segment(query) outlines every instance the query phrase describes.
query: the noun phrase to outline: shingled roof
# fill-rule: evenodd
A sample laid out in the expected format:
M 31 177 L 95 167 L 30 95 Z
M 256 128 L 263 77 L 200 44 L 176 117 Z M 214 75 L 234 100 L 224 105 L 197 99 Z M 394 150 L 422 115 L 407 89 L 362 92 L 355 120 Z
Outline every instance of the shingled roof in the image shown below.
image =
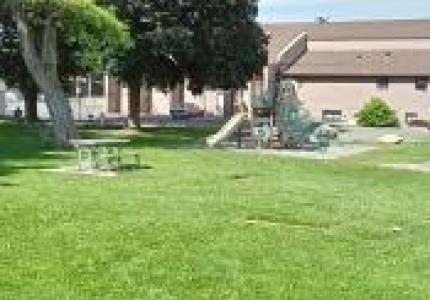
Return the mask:
M 396 76 L 430 76 L 430 49 L 428 50 L 407 50 L 385 51 L 341 51 L 337 52 L 315 51 L 309 51 L 298 60 L 295 64 L 288 68 L 280 69 L 283 74 L 297 77 L 314 76 Z
M 263 24 L 264 31 L 270 36 L 269 53 L 269 62 L 274 62 L 278 54 L 296 37 L 303 32 L 307 32 L 309 41 L 365 40 L 382 39 L 430 39 L 430 19 L 428 20 L 405 20 L 383 21 L 335 22 L 323 24 L 315 23 L 277 23 Z

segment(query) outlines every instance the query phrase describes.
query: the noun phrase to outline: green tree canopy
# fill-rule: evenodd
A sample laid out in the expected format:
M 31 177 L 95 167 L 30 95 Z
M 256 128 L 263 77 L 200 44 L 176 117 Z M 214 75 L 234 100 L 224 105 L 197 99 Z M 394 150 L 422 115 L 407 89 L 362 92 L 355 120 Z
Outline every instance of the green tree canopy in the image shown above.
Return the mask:
M 130 109 L 133 119 L 138 119 L 139 112 L 131 108 L 139 108 L 139 90 L 143 80 L 150 85 L 166 89 L 174 86 L 185 78 L 189 79 L 189 89 L 196 93 L 201 93 L 204 87 L 227 89 L 244 87 L 254 74 L 261 70 L 267 61 L 267 38 L 256 21 L 257 11 L 257 1 L 247 1 L 213 0 L 209 1 L 193 0 L 179 0 L 175 1 L 157 0 L 99 0 L 99 3 L 108 4 L 116 8 L 117 13 L 121 20 L 129 25 L 132 45 L 125 54 L 119 58 L 118 73 L 122 80 L 128 83 L 130 89 L 131 101 Z
M 190 87 L 198 93 L 205 86 L 213 88 L 236 88 L 243 87 L 250 78 L 267 63 L 267 39 L 263 31 L 256 21 L 257 13 L 257 1 L 238 1 L 216 0 L 209 1 L 191 0 L 171 1 L 149 0 L 100 0 L 101 3 L 113 5 L 117 10 L 118 14 L 122 20 L 129 25 L 133 44 L 126 55 L 122 57 L 119 67 L 119 73 L 124 80 L 128 82 L 145 80 L 152 85 L 167 87 L 175 84 L 186 77 L 191 80 Z

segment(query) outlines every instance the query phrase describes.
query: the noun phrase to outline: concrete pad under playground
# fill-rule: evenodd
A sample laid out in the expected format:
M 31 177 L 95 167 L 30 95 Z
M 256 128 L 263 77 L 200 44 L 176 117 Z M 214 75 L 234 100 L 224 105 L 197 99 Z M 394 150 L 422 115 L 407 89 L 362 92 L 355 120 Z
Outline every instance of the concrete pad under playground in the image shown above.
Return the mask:
M 325 151 L 315 150 L 317 151 L 303 150 L 292 150 L 284 149 L 280 150 L 274 149 L 237 149 L 233 151 L 241 153 L 246 153 L 264 155 L 282 156 L 308 159 L 321 160 L 334 160 L 348 157 L 368 152 L 379 148 L 374 146 L 354 145 L 345 145 L 343 146 L 331 146 Z

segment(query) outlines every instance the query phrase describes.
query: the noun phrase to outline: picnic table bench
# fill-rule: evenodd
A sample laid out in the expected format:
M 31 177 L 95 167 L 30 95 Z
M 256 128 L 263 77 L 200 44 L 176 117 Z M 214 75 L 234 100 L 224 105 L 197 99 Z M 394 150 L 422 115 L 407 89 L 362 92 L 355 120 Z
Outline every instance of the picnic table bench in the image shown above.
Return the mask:
M 140 157 L 139 153 L 125 152 L 122 150 L 123 145 L 130 143 L 130 140 L 126 139 L 80 139 L 70 141 L 77 150 L 78 158 L 78 166 L 79 170 L 117 170 L 127 166 L 136 167 L 134 168 L 140 167 Z

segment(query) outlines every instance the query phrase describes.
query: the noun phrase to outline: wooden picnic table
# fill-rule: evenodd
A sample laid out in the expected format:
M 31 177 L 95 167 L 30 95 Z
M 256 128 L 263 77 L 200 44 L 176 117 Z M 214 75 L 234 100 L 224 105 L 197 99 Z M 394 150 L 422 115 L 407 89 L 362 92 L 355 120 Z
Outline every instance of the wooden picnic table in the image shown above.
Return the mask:
M 121 168 L 124 155 L 122 149 L 123 145 L 130 143 L 130 139 L 77 139 L 70 142 L 77 149 L 78 157 L 78 167 L 80 170 L 87 169 L 95 170 L 106 169 L 117 169 Z M 139 155 L 135 153 L 131 154 L 135 159 L 135 164 L 140 164 Z

